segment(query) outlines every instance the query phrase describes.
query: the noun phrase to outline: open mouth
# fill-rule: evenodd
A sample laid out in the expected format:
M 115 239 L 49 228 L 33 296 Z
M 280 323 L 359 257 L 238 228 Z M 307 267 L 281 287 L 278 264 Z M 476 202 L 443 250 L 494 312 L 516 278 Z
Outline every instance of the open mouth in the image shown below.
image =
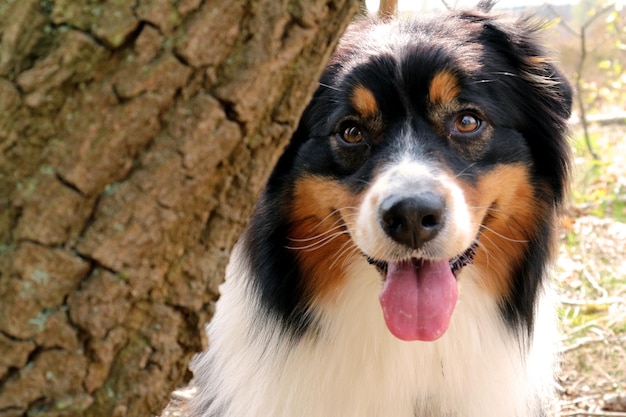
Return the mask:
M 474 241 L 472 245 L 465 251 L 454 258 L 449 260 L 450 269 L 454 276 L 456 277 L 463 267 L 467 265 L 473 264 L 474 259 L 478 246 L 478 242 Z M 367 260 L 370 264 L 375 266 L 385 277 L 388 269 L 388 262 L 374 259 L 366 255 Z M 415 261 L 419 261 L 416 258 Z
M 463 267 L 472 263 L 476 254 L 478 244 L 476 240 L 467 250 L 451 260 L 410 259 L 401 261 L 379 261 L 368 258 L 369 262 L 377 267 L 385 279 L 382 291 L 379 297 L 385 321 L 390 332 L 401 340 L 412 341 L 416 340 L 427 341 L 433 341 L 439 339 L 448 329 L 458 298 L 458 287 L 456 277 Z

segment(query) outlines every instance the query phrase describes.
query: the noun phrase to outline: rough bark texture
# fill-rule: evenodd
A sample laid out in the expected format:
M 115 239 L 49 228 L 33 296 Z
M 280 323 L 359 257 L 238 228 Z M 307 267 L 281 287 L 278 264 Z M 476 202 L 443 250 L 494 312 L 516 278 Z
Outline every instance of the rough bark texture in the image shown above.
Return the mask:
M 247 219 L 255 198 L 314 89 L 323 66 L 341 31 L 358 8 L 356 0 L 5 0 L 0 7 L 0 416 L 144 416 L 159 412 L 167 402 L 169 392 L 184 380 L 190 355 L 204 347 L 203 324 L 210 319 L 229 251 Z

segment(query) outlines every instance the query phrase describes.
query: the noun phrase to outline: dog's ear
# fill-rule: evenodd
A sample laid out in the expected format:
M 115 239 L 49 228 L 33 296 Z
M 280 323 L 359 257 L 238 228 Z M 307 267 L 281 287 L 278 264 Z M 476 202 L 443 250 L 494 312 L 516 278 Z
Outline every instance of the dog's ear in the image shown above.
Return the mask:
M 569 82 L 550 56 L 541 45 L 540 34 L 544 27 L 543 23 L 530 16 L 523 16 L 513 20 L 503 18 L 487 19 L 483 21 L 483 37 L 490 43 L 514 65 L 519 71 L 519 75 L 538 95 L 541 100 L 541 104 L 558 117 L 567 120 L 571 114 L 573 91 Z
M 476 7 L 474 12 L 461 13 L 461 18 L 475 25 L 479 25 L 479 37 L 482 44 L 491 46 L 498 54 L 502 56 L 519 71 L 521 77 L 541 96 L 543 105 L 545 104 L 561 118 L 568 119 L 571 113 L 573 90 L 564 74 L 558 69 L 553 60 L 542 45 L 541 38 L 541 32 L 545 29 L 546 23 L 529 14 L 514 16 L 490 11 L 499 0 L 480 0 Z
M 542 93 L 542 95 L 546 100 L 546 104 L 561 117 L 567 120 L 571 115 L 573 99 L 573 90 L 570 83 L 561 71 L 549 58 L 545 58 L 541 56 L 531 56 L 528 67 L 523 75 L 530 85 Z

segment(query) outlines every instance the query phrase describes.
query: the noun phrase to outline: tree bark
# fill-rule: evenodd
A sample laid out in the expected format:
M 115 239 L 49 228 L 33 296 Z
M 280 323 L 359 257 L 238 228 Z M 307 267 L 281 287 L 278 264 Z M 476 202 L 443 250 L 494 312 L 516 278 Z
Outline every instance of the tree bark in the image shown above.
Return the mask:
M 171 390 L 186 379 L 186 365 L 193 354 L 206 346 L 203 325 L 210 319 L 230 249 L 246 221 L 256 196 L 316 86 L 319 75 L 340 34 L 358 8 L 357 0 L 105 0 L 14 0 L 0 5 L 0 416 L 146 416 L 161 411 Z

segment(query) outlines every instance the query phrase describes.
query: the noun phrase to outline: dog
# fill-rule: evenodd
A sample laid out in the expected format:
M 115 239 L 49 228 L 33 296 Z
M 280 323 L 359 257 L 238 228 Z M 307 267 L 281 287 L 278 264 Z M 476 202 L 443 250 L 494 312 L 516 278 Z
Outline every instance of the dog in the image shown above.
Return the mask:
M 566 128 L 572 101 L 571 86 L 538 42 L 541 25 L 529 16 L 509 16 L 491 11 L 491 3 L 482 3 L 474 9 L 447 12 L 442 15 L 377 22 L 365 19 L 352 24 L 338 45 L 295 132 L 268 181 L 247 228 L 233 252 L 214 318 L 208 327 L 209 348 L 191 362 L 198 393 L 189 406 L 194 417 L 537 417 L 549 415 L 554 406 L 556 319 L 547 277 L 555 243 L 557 219 L 567 188 L 570 159 Z

